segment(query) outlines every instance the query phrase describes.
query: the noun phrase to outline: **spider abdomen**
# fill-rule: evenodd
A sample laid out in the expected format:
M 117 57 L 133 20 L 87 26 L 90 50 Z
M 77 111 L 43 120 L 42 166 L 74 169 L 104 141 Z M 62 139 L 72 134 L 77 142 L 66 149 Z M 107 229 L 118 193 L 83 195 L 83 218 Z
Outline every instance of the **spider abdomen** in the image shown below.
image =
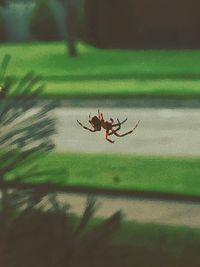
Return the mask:
M 97 116 L 94 116 L 93 118 L 92 116 L 91 123 L 95 129 L 95 130 L 100 131 L 101 129 L 101 122 Z

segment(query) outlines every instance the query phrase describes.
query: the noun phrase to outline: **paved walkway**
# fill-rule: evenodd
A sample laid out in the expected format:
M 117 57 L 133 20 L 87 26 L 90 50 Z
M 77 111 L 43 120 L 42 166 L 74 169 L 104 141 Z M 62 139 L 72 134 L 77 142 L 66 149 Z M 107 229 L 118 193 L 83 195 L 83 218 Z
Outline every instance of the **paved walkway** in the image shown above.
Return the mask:
M 171 225 L 178 226 L 182 226 L 194 228 L 200 228 L 200 204 L 198 203 L 164 200 L 146 199 L 130 197 L 113 197 L 97 196 L 97 203 L 101 204 L 95 215 L 98 217 L 106 218 L 111 215 L 118 210 L 121 209 L 124 215 L 124 219 L 131 220 L 142 223 L 154 223 Z M 71 204 L 72 211 L 79 215 L 83 212 L 86 201 L 86 196 L 83 194 L 63 194 L 59 194 L 58 200 L 62 201 L 66 201 Z
M 55 111 L 58 119 L 57 127 L 58 131 L 55 141 L 58 151 L 83 152 L 96 153 L 94 152 L 113 153 L 125 153 L 163 155 L 191 155 L 200 156 L 200 109 L 193 109 L 181 108 L 177 109 L 145 108 L 102 108 L 101 111 L 103 111 L 105 119 L 113 118 L 122 120 L 127 117 L 128 121 L 125 123 L 120 131 L 123 133 L 132 128 L 139 119 L 141 122 L 135 133 L 123 138 L 111 137 L 116 142 L 112 144 L 104 140 L 104 133 L 102 132 L 92 133 L 81 128 L 76 121 L 78 119 L 84 124 L 89 126 L 88 121 L 88 113 L 91 111 L 92 115 L 97 113 L 97 108 L 79 108 L 71 107 L 69 108 L 60 108 Z

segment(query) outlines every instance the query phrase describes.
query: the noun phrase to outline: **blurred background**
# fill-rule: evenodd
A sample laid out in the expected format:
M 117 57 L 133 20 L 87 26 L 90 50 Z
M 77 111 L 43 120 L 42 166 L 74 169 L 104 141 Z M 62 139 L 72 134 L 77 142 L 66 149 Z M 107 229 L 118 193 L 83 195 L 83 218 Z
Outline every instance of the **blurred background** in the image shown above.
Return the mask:
M 200 266 L 199 247 L 200 237 L 200 144 L 199 140 L 200 116 L 200 21 L 199 13 L 200 5 L 199 0 L 38 0 L 0 0 L 0 62 L 7 53 L 12 57 L 7 70 L 7 77 L 14 83 L 21 80 L 18 87 L 23 95 L 40 78 L 45 88 L 38 97 L 38 104 L 41 109 L 50 99 L 56 102 L 55 108 L 50 111 L 55 118 L 55 133 L 52 137 L 52 141 L 55 145 L 54 151 L 44 157 L 40 155 L 38 170 L 47 170 L 41 179 L 32 180 L 37 187 L 41 182 L 59 185 L 54 191 L 67 191 L 69 194 L 58 194 L 59 203 L 69 201 L 72 205 L 72 210 L 79 216 L 83 212 L 80 229 L 85 223 L 85 217 L 92 218 L 95 201 L 89 203 L 84 214 L 85 195 L 90 194 L 97 195 L 102 207 L 97 213 L 97 218 L 109 217 L 104 234 L 109 230 L 110 221 L 117 227 L 122 215 L 114 212 L 120 208 L 124 213 L 125 222 L 117 239 L 117 245 L 125 244 L 126 248 L 117 247 L 113 254 L 106 254 L 105 260 L 109 255 L 119 255 L 120 260 L 112 256 L 110 264 L 101 266 L 132 266 L 136 263 L 140 266 Z M 96 115 L 99 108 L 103 113 L 106 120 L 114 119 L 114 121 L 128 119 L 122 126 L 120 133 L 128 132 L 140 119 L 140 124 L 133 134 L 121 138 L 111 135 L 114 144 L 108 143 L 104 137 L 104 132 L 92 133 L 83 129 L 77 123 L 76 119 L 88 127 L 92 127 L 88 122 L 88 114 Z M 55 174 L 49 170 L 49 166 L 60 170 L 61 174 Z M 19 93 L 11 90 L 7 96 L 18 97 Z M 88 266 L 92 265 L 90 256 L 84 254 Z M 32 75 L 24 76 L 30 69 L 40 77 Z M 36 123 L 38 138 L 43 136 Z M 5 89 L 1 79 L 0 89 Z M 69 266 L 81 266 L 79 262 Z M 26 96 L 22 105 L 26 106 Z M 18 133 L 13 129 L 12 135 Z M 123 260 L 127 254 L 127 262 Z
M 37 41 L 42 40 L 48 41 L 63 40 L 73 31 L 73 32 L 79 40 L 83 40 L 97 47 L 104 48 L 198 48 L 200 44 L 199 30 L 200 20 L 198 14 L 200 3 L 196 0 L 189 1 L 174 0 L 176 1 L 142 0 L 126 0 L 124 1 L 116 0 L 103 1 L 97 0 L 28 0 L 24 1 L 20 0 L 1 0 L 1 42 Z

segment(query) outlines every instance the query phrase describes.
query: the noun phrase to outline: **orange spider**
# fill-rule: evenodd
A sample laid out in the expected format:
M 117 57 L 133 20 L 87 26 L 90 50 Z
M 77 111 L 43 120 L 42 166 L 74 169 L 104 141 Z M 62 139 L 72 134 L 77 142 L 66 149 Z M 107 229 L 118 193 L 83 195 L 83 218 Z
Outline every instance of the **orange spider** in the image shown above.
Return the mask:
M 101 113 L 98 109 L 98 117 L 96 116 L 91 117 L 91 114 L 89 114 L 89 123 L 92 125 L 93 129 L 91 129 L 85 126 L 80 122 L 77 119 L 77 121 L 81 127 L 82 126 L 85 130 L 86 129 L 92 132 L 101 131 L 101 127 L 102 128 L 106 130 L 105 135 L 105 139 L 111 143 L 114 143 L 114 141 L 110 140 L 108 137 L 113 134 L 118 137 L 122 137 L 132 133 L 138 126 L 138 125 L 140 121 L 137 122 L 133 129 L 123 134 L 119 134 L 117 131 L 121 129 L 121 125 L 127 121 L 127 117 L 124 121 L 120 122 L 118 118 L 116 123 L 113 122 L 115 121 L 111 118 L 110 117 L 110 121 L 105 121 L 103 117 L 103 113 Z M 116 129 L 112 129 L 116 127 L 117 127 Z

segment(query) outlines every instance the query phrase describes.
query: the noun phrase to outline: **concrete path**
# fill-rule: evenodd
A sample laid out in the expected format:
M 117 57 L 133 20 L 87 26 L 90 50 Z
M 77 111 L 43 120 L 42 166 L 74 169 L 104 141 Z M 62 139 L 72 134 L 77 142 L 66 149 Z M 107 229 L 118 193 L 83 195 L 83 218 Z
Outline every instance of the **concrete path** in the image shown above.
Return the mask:
M 124 215 L 124 219 L 129 220 L 135 221 L 141 223 L 154 223 L 171 225 L 178 226 L 182 226 L 194 228 L 200 228 L 200 203 L 185 202 L 181 201 L 159 200 L 146 199 L 130 197 L 112 197 L 98 196 L 97 201 L 100 205 L 95 214 L 98 217 L 106 218 L 111 215 L 118 210 L 121 209 Z M 83 212 L 86 201 L 86 196 L 83 194 L 65 194 L 63 193 L 58 196 L 59 201 L 63 202 L 67 201 L 71 206 L 73 212 L 79 215 Z
M 92 133 L 83 129 L 77 124 L 76 119 L 80 120 L 83 124 L 88 125 L 88 113 L 97 114 L 97 108 L 81 108 L 71 107 L 69 108 L 61 108 L 56 110 L 57 124 L 58 133 L 55 137 L 55 141 L 58 151 L 83 152 L 96 153 L 94 152 L 113 153 L 125 153 L 163 155 L 191 155 L 200 156 L 200 109 L 184 109 L 139 108 L 100 108 L 106 119 L 113 118 L 118 118 L 122 120 L 128 117 L 128 121 L 124 125 L 121 131 L 122 133 L 132 128 L 139 119 L 141 122 L 134 134 L 122 138 L 112 137 L 115 143 L 111 144 L 103 139 L 104 132 Z M 156 223 L 200 228 L 200 203 L 149 199 L 98 196 L 98 200 L 101 205 L 95 216 L 104 217 L 108 217 L 116 211 L 120 209 L 122 210 L 127 220 L 133 220 L 143 223 Z M 84 195 L 64 194 L 59 196 L 60 201 L 67 200 L 72 205 L 72 209 L 76 214 L 82 214 L 86 197 Z
M 128 121 L 125 123 L 120 131 L 122 133 L 127 131 L 132 128 L 139 119 L 141 122 L 135 133 L 123 138 L 111 137 L 115 141 L 114 145 L 104 140 L 104 132 L 92 133 L 81 128 L 76 121 L 78 119 L 84 124 L 89 126 L 88 121 L 88 114 L 90 111 L 93 115 L 97 114 L 97 108 L 82 108 L 68 107 L 57 109 L 55 112 L 58 119 L 57 125 L 58 133 L 55 139 L 56 146 L 58 151 L 83 152 L 96 153 L 94 152 L 113 153 L 124 153 L 164 155 L 191 155 L 200 156 L 200 109 L 183 109 L 139 108 L 101 108 L 101 110 L 104 114 L 105 119 L 113 118 L 122 120 L 127 117 Z

